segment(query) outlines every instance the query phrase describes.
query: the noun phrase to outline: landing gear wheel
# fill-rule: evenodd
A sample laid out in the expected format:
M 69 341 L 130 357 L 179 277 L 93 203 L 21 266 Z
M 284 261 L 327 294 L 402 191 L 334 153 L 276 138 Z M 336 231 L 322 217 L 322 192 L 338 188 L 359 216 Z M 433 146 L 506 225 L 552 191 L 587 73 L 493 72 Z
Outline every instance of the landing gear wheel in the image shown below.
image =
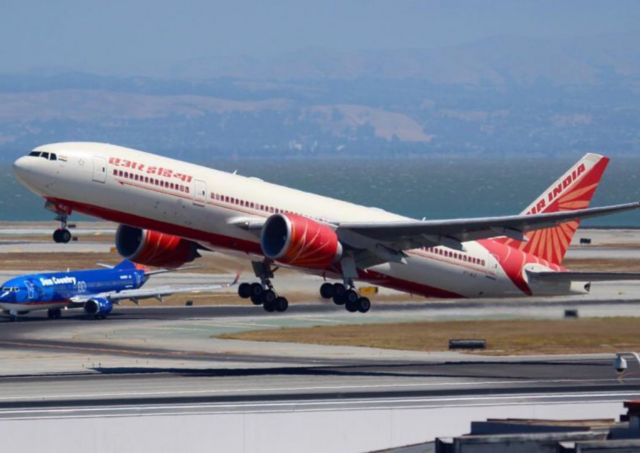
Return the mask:
M 344 285 L 340 283 L 337 283 L 333 284 L 333 302 L 337 305 L 343 305 L 347 302 L 346 301 L 345 297 L 346 289 Z
M 331 299 L 334 295 L 335 294 L 334 285 L 330 283 L 326 282 L 321 285 L 320 290 L 320 294 L 322 298 L 327 299 Z
M 53 234 L 53 238 L 54 242 L 59 243 L 66 243 L 70 242 L 72 237 L 71 232 L 67 229 L 60 228 L 55 230 Z
M 339 296 L 344 295 L 344 294 L 347 290 L 347 289 L 343 284 L 339 283 L 335 283 L 334 285 L 333 283 L 333 292 L 334 290 L 333 296 Z
M 12 314 L 11 314 L 9 316 L 9 321 L 11 322 L 15 322 L 19 319 L 18 318 L 16 315 Z
M 250 297 L 251 301 L 254 305 L 260 305 L 263 303 L 262 298 L 262 294 L 261 294 L 258 296 L 256 296 L 252 294 Z
M 47 315 L 49 319 L 60 319 L 61 317 L 61 310 L 59 309 L 50 309 L 47 311 Z
M 277 297 L 274 302 L 275 306 L 275 310 L 279 312 L 283 312 L 287 310 L 288 306 L 288 301 L 286 298 L 282 297 Z
M 276 304 L 275 300 L 271 300 L 273 301 L 263 303 L 263 307 L 265 311 L 270 312 L 272 312 L 276 310 Z
M 273 304 L 277 297 L 274 291 L 269 289 L 270 290 L 263 291 L 263 292 L 261 297 L 264 305 L 271 304 Z
M 357 302 L 359 298 L 358 294 L 355 290 L 349 289 L 349 290 L 345 292 L 344 296 L 346 303 L 357 303 Z
M 364 313 L 368 312 L 371 306 L 371 303 L 369 299 L 365 297 L 362 297 L 358 299 L 357 304 L 357 309 L 360 313 Z
M 358 305 L 357 301 L 348 301 L 345 303 L 345 307 L 347 311 L 353 313 L 357 311 L 358 309 Z
M 250 297 L 252 293 L 251 289 L 251 284 L 244 282 L 239 285 L 238 290 L 238 294 L 241 298 L 246 299 Z
M 259 283 L 252 283 L 250 286 L 250 295 L 253 301 L 253 297 L 259 298 L 261 297 L 264 290 L 261 284 Z

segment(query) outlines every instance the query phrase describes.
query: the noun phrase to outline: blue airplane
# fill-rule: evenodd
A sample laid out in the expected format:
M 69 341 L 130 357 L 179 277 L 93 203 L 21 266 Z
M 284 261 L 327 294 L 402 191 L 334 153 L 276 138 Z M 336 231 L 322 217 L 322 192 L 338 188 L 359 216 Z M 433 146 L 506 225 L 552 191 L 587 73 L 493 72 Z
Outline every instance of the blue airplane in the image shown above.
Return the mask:
M 233 283 L 201 286 L 170 287 L 140 289 L 152 275 L 174 271 L 165 269 L 149 271 L 128 260 L 124 260 L 117 265 L 97 269 L 23 275 L 6 281 L 0 289 L 0 308 L 14 322 L 19 315 L 23 315 L 35 310 L 47 310 L 49 319 L 57 319 L 61 317 L 62 309 L 73 308 L 83 308 L 88 315 L 98 319 L 103 319 L 113 310 L 113 305 L 122 300 L 129 299 L 137 303 L 142 298 L 161 298 L 170 294 L 190 292 L 191 293 L 213 291 L 236 284 L 237 278 Z

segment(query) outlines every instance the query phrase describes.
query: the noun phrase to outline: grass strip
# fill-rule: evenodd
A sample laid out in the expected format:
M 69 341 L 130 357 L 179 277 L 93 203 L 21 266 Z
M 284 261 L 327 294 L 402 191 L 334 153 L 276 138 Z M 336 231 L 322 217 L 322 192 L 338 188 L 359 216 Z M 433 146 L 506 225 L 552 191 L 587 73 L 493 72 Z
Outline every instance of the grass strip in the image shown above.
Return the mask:
M 415 351 L 443 351 L 448 349 L 448 340 L 454 338 L 487 339 L 487 349 L 481 353 L 495 355 L 555 354 L 570 353 L 611 353 L 623 350 L 640 350 L 640 319 L 616 317 L 557 320 L 498 320 L 367 324 L 272 329 L 226 334 L 217 338 L 244 340 L 301 343 L 327 345 L 356 346 Z

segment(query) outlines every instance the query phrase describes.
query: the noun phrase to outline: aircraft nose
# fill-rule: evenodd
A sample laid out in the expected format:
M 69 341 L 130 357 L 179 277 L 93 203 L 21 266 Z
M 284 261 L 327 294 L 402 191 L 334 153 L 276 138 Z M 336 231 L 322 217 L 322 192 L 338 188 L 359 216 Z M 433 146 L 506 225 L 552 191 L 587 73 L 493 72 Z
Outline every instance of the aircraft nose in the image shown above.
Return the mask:
M 29 164 L 29 160 L 27 157 L 23 156 L 14 161 L 13 165 L 13 169 L 15 173 L 19 175 L 23 175 L 26 171 L 28 171 Z
M 45 169 L 42 164 L 47 162 L 39 162 L 39 159 L 29 156 L 23 156 L 14 161 L 13 166 L 13 170 L 17 180 L 30 189 L 38 193 L 50 182 Z

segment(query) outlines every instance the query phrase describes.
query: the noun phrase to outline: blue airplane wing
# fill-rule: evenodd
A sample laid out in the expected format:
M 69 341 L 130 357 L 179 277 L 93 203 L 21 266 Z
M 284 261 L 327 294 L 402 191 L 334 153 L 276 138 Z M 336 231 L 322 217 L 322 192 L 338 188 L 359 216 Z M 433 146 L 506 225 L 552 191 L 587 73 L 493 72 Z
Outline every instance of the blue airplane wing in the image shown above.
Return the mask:
M 99 293 L 95 294 L 85 294 L 72 297 L 70 301 L 74 304 L 83 304 L 92 299 L 99 298 L 105 298 L 114 303 L 124 300 L 131 300 L 135 302 L 142 299 L 149 298 L 155 298 L 160 299 L 165 296 L 188 293 L 194 294 L 199 293 L 214 292 L 235 285 L 240 277 L 237 273 L 234 280 L 230 282 L 217 284 L 194 286 L 196 285 L 186 286 L 167 286 L 151 288 L 143 288 Z

